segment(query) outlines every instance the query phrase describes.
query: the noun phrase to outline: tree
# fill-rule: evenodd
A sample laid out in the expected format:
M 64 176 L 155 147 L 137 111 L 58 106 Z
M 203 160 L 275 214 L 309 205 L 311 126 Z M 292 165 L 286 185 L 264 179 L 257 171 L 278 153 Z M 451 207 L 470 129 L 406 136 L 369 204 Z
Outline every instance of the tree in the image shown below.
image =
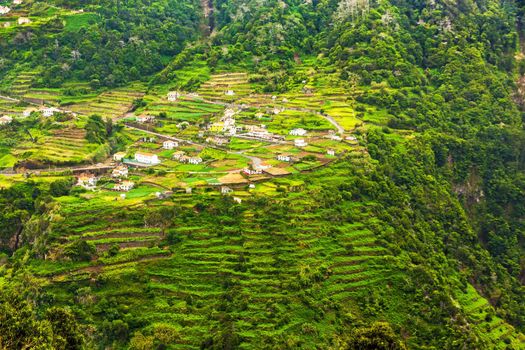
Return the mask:
M 377 322 L 368 327 L 356 328 L 352 333 L 349 340 L 347 342 L 345 348 L 349 350 L 404 350 L 408 348 L 400 341 L 388 323 L 382 322 Z

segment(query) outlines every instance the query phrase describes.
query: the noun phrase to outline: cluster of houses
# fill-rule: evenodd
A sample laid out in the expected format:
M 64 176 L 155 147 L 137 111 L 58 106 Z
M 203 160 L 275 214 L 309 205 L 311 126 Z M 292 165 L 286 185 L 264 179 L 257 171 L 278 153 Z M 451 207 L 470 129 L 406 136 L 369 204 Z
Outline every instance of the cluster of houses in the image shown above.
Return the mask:
M 52 117 L 54 114 L 59 113 L 70 113 L 74 115 L 76 115 L 73 113 L 68 111 L 64 111 L 54 107 L 41 106 L 40 108 L 31 107 L 24 110 L 23 112 L 23 116 L 25 117 L 29 117 L 33 112 L 40 113 L 45 117 Z
M 10 12 L 12 10 L 9 7 L 5 6 L 0 6 L 0 15 L 4 15 Z
M 232 109 L 227 108 L 224 112 L 223 117 L 221 117 L 220 121 L 212 124 L 208 125 L 208 130 L 212 132 L 219 132 L 231 136 L 235 135 L 242 130 L 242 127 L 236 126 L 236 121 L 234 117 L 235 113 L 236 112 Z
M 185 151 L 178 151 L 173 154 L 173 159 L 176 160 L 181 163 L 184 163 L 196 165 L 201 164 L 204 160 L 200 157 L 196 156 L 194 157 L 185 155 Z
M 128 174 L 128 168 L 124 165 L 120 165 L 112 170 L 111 176 L 117 181 L 113 187 L 114 191 L 126 192 L 134 188 L 135 184 L 133 181 L 127 180 Z M 83 173 L 77 176 L 77 181 L 76 185 L 82 187 L 87 190 L 94 190 L 99 180 L 99 178 L 93 174 L 87 173 Z
M 155 116 L 151 115 L 138 115 L 140 116 L 136 116 L 136 118 L 135 118 L 137 122 L 142 124 L 145 123 L 153 122 L 155 120 Z

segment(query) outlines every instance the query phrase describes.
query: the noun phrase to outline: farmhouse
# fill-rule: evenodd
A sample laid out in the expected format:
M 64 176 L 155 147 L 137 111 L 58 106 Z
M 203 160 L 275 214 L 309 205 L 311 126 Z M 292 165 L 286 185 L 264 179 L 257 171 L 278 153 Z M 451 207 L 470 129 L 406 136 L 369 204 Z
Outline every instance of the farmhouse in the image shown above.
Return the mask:
M 172 158 L 176 160 L 179 160 L 184 156 L 185 152 L 183 151 L 178 151 L 173 154 Z
M 24 117 L 28 117 L 32 114 L 31 113 L 39 111 L 37 110 L 39 109 L 32 107 L 28 108 L 23 111 L 23 115 Z
M 0 15 L 4 15 L 10 12 L 10 8 L 6 6 L 0 6 Z
M 136 117 L 136 121 L 139 123 L 144 123 L 153 121 L 155 118 L 154 116 L 150 115 L 141 115 Z
M 240 204 L 242 203 L 242 199 L 238 197 L 233 197 L 233 199 L 236 203 Z
M 297 147 L 306 147 L 308 144 L 303 140 L 305 139 L 298 139 L 294 140 L 294 145 Z
M 226 92 L 225 90 L 225 95 L 230 96 L 234 96 L 235 94 L 236 93 L 232 90 L 227 90 Z
M 176 142 L 171 140 L 167 140 L 163 142 L 163 148 L 167 150 L 171 150 L 178 146 L 179 144 Z
M 167 97 L 168 101 L 172 101 L 172 102 L 177 100 L 179 98 L 180 94 L 176 91 L 170 91 L 169 93 L 168 91 Z
M 56 113 L 60 112 L 60 110 L 54 107 L 44 107 L 44 106 L 40 108 L 40 111 L 44 117 L 50 117 L 54 115 Z
M 248 175 L 257 175 L 262 174 L 262 170 L 257 170 L 249 168 L 245 168 L 241 171 L 245 174 Z
M 9 124 L 13 121 L 13 118 L 9 116 L 5 115 L 1 117 L 0 118 L 0 125 L 4 125 Z
M 84 174 L 80 174 L 77 178 L 77 186 L 80 186 L 87 189 L 92 189 L 95 187 L 98 180 L 93 174 L 83 173 Z
M 126 192 L 134 188 L 134 182 L 130 181 L 122 181 L 121 183 L 115 184 L 114 188 L 113 189 L 117 191 L 121 191 Z
M 13 0 L 13 4 L 15 5 L 19 5 L 23 3 L 23 1 L 21 0 Z
M 31 23 L 31 20 L 29 18 L 25 17 L 19 17 L 17 21 L 19 25 L 27 24 Z
M 159 160 L 157 155 L 155 154 L 148 153 L 144 152 L 136 152 L 135 155 L 135 161 L 146 164 L 155 165 L 160 163 L 160 160 Z
M 330 137 L 331 140 L 336 141 L 341 141 L 342 139 L 342 137 L 338 135 L 334 134 L 333 133 Z
M 192 164 L 197 165 L 201 163 L 203 162 L 201 161 L 203 161 L 201 157 L 189 157 L 187 161 L 188 161 L 189 164 Z
M 327 155 L 334 156 L 335 156 L 335 150 L 331 149 L 328 149 L 327 151 Z
M 345 139 L 348 141 L 357 141 L 357 138 L 355 136 L 351 135 L 349 137 L 348 135 Z
M 128 175 L 128 169 L 126 166 L 122 165 L 113 169 L 112 173 L 112 177 L 117 178 L 123 177 L 127 177 Z
M 221 194 L 225 195 L 233 192 L 233 191 L 230 187 L 226 186 L 222 186 L 221 189 Z
M 285 162 L 292 162 L 297 160 L 293 155 L 286 153 L 281 154 L 277 155 L 277 160 Z
M 113 155 L 113 160 L 119 162 L 126 156 L 126 153 L 124 152 L 118 152 Z
M 292 129 L 289 133 L 290 135 L 295 136 L 305 136 L 307 132 L 305 129 L 299 128 L 295 128 L 297 129 Z

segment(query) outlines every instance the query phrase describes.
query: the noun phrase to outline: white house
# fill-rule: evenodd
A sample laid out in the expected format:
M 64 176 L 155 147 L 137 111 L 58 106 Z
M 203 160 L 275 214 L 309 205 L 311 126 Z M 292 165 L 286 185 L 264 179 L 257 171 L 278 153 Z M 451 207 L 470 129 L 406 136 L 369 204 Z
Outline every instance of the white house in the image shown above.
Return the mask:
M 171 140 L 167 140 L 163 142 L 163 148 L 167 150 L 171 150 L 178 146 L 179 144 L 176 142 Z
M 25 17 L 19 17 L 17 21 L 19 25 L 27 24 L 31 23 L 31 20 L 29 18 Z
M 188 163 L 191 164 L 197 165 L 201 163 L 203 162 L 201 161 L 203 161 L 201 157 L 189 157 L 188 159 Z
M 305 129 L 301 128 L 295 128 L 297 129 L 292 129 L 289 133 L 290 135 L 295 136 L 304 136 L 308 133 L 307 132 Z
M 128 169 L 126 166 L 122 165 L 113 169 L 112 173 L 112 177 L 117 178 L 123 177 L 127 177 L 128 175 Z
M 242 203 L 242 199 L 238 197 L 233 197 L 233 199 L 236 203 L 240 204 Z
M 249 188 L 251 189 L 255 189 L 256 188 L 255 184 L 249 184 Z
M 113 189 L 117 191 L 121 191 L 126 192 L 134 188 L 134 182 L 130 181 L 122 181 L 121 183 L 115 184 L 114 188 Z
M 96 176 L 92 174 L 83 173 L 78 176 L 77 181 L 77 186 L 79 186 L 83 187 L 87 189 L 92 189 L 95 187 L 98 180 Z
M 308 145 L 305 141 L 304 139 L 295 139 L 294 141 L 294 145 L 297 147 L 306 147 Z
M 335 150 L 331 149 L 328 149 L 327 151 L 327 155 L 334 156 L 335 156 Z
M 169 93 L 168 91 L 167 97 L 168 101 L 172 101 L 172 102 L 177 100 L 179 98 L 180 94 L 176 91 L 170 91 Z
M 4 15 L 10 12 L 11 9 L 9 7 L 5 6 L 0 6 L 0 15 Z
M 221 194 L 225 195 L 233 192 L 233 191 L 230 187 L 226 186 L 221 186 Z
M 153 165 L 159 164 L 160 162 L 157 155 L 155 154 L 148 153 L 144 152 L 136 152 L 135 155 L 135 161 L 141 163 Z
M 23 3 L 23 1 L 21 0 L 13 0 L 13 4 L 15 5 L 19 5 Z
M 226 92 L 225 90 L 225 95 L 230 96 L 234 96 L 235 94 L 236 93 L 232 90 L 227 90 Z
M 126 156 L 126 153 L 124 152 L 118 152 L 113 155 L 113 160 L 119 162 Z
M 0 125 L 4 125 L 9 124 L 13 121 L 13 118 L 9 116 L 5 115 L 1 117 L 0 118 Z
M 60 112 L 60 110 L 54 107 L 42 107 L 41 106 L 40 111 L 44 117 L 50 117 L 52 116 L 56 113 Z
M 155 117 L 151 115 L 141 115 L 136 117 L 136 121 L 139 123 L 144 123 L 152 121 L 156 118 Z
M 288 154 L 281 154 L 277 155 L 277 160 L 287 162 L 291 162 L 292 160 L 292 156 Z
M 338 135 L 334 134 L 330 136 L 330 139 L 334 141 L 341 141 L 342 139 L 342 137 Z
M 176 160 L 179 160 L 184 156 L 185 152 L 183 151 L 178 151 L 173 154 L 172 158 Z
M 247 168 L 245 168 L 241 171 L 247 175 L 255 175 L 262 174 L 262 170 L 258 170 Z
M 348 141 L 357 141 L 357 138 L 355 136 L 351 135 L 349 137 L 348 135 L 345 139 Z

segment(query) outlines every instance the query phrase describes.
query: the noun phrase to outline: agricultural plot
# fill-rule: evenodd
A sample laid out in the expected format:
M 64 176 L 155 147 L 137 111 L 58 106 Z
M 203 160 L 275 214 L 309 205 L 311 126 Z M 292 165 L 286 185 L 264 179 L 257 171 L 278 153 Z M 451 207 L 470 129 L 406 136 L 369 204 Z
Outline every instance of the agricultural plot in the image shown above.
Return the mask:
M 131 108 L 134 100 L 141 98 L 144 94 L 144 87 L 140 84 L 136 84 L 128 87 L 111 90 L 105 92 L 90 100 L 70 105 L 68 108 L 80 114 L 87 115 L 97 114 L 101 116 L 114 119 L 125 115 Z
M 458 294 L 458 300 L 462 307 L 465 311 L 469 320 L 473 325 L 479 335 L 480 336 L 490 341 L 495 339 L 499 340 L 495 349 L 508 349 L 509 347 L 518 349 L 521 345 L 525 343 L 525 337 L 520 333 L 516 333 L 515 329 L 495 314 L 493 307 L 488 303 L 487 299 L 481 296 L 471 284 L 467 284 L 465 291 Z
M 254 91 L 248 80 L 248 75 L 245 73 L 223 73 L 221 74 L 216 74 L 211 76 L 210 80 L 206 81 L 197 91 L 199 96 L 207 100 L 225 102 L 232 102 L 238 100 L 239 98 L 247 96 Z

